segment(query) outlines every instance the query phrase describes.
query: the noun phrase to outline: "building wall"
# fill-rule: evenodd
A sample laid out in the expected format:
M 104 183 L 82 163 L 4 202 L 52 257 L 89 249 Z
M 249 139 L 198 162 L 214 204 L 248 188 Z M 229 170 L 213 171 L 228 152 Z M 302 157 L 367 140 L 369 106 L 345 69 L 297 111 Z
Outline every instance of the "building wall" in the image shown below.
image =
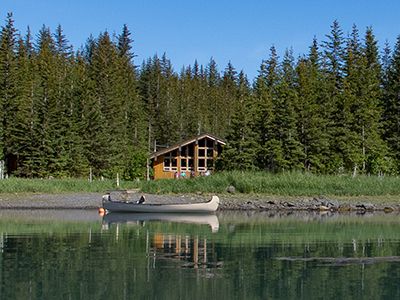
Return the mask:
M 162 169 L 164 169 L 164 155 L 161 155 L 153 159 L 152 164 L 152 166 L 154 170 L 154 179 L 173 179 L 174 175 L 173 172 L 166 172 Z
M 207 165 L 207 158 L 211 158 L 215 161 L 217 157 L 217 153 L 218 147 L 216 141 L 209 139 L 205 138 L 193 143 L 183 146 L 186 147 L 193 147 L 193 155 L 188 156 L 185 152 L 183 148 L 176 149 L 152 159 L 152 166 L 154 170 L 154 179 L 173 179 L 175 171 L 180 173 L 181 175 L 183 166 L 181 166 L 181 162 L 182 158 L 184 158 L 187 162 L 187 170 L 183 172 L 185 173 L 187 178 L 189 178 L 192 171 L 188 170 L 189 158 L 192 158 L 194 163 L 193 168 L 195 172 L 196 177 L 200 175 L 200 173 L 204 172 L 208 169 L 211 169 L 211 167 Z M 164 159 L 176 159 L 176 164 L 170 165 L 169 170 L 165 170 L 164 165 Z M 171 156 L 172 151 L 176 151 L 176 155 Z M 204 157 L 199 157 L 199 150 Z M 187 155 L 184 157 L 182 157 L 182 153 Z M 199 162 L 203 164 L 199 167 Z M 189 150 L 186 148 L 186 152 Z

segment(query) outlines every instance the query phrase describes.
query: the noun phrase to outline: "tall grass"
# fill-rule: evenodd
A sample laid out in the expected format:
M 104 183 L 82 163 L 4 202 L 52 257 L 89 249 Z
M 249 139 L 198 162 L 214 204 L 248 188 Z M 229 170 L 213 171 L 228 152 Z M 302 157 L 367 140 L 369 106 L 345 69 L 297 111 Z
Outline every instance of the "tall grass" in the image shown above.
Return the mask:
M 175 180 L 170 179 L 136 182 L 121 181 L 118 188 L 116 182 L 111 180 L 89 182 L 83 179 L 53 179 L 49 180 L 12 178 L 0 180 L 0 193 L 40 192 L 45 193 L 102 193 L 110 189 L 124 189 L 141 188 L 142 192 L 157 194 L 180 193 L 226 193 L 228 186 L 234 186 L 237 193 L 247 194 L 251 193 L 288 196 L 313 196 L 318 195 L 359 196 L 363 195 L 368 196 L 400 195 L 400 179 L 392 176 L 383 177 L 358 175 L 354 179 L 352 176 L 318 175 L 302 172 L 287 172 L 280 174 L 274 174 L 267 172 L 243 172 L 235 171 L 214 174 L 210 176 Z
M 12 178 L 8 179 L 0 180 L 0 193 L 103 193 L 107 190 L 114 189 L 131 189 L 140 187 L 139 183 L 135 182 L 122 181 L 118 188 L 115 181 L 111 180 L 99 181 L 94 181 L 90 182 L 84 179 L 32 179 Z
M 274 174 L 267 172 L 243 172 L 236 171 L 232 172 L 223 172 L 206 177 L 202 177 L 191 179 L 169 180 L 158 180 L 142 183 L 142 191 L 152 193 L 188 193 L 196 191 L 214 193 L 225 193 L 229 186 L 233 185 L 238 193 L 253 193 L 288 196 L 312 196 L 324 194 L 329 195 L 357 196 L 364 195 L 376 196 L 381 195 L 400 195 L 400 178 L 390 176 L 381 178 L 374 176 L 368 176 L 360 175 L 355 177 L 344 175 L 340 176 L 330 175 L 319 175 L 302 172 L 287 172 L 280 174 Z

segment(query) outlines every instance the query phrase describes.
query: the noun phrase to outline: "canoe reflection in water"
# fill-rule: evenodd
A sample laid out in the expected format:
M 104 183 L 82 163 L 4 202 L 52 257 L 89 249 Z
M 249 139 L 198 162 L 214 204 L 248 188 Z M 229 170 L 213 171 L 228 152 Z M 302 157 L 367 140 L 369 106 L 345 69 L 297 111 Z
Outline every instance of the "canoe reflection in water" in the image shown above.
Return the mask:
M 183 214 L 175 213 L 115 213 L 111 212 L 103 216 L 103 229 L 107 229 L 112 224 L 117 223 L 140 224 L 147 221 L 159 221 L 163 222 L 184 223 L 203 225 L 203 224 L 208 225 L 211 227 L 212 232 L 217 232 L 219 229 L 219 223 L 218 218 L 215 214 L 201 213 L 181 213 Z

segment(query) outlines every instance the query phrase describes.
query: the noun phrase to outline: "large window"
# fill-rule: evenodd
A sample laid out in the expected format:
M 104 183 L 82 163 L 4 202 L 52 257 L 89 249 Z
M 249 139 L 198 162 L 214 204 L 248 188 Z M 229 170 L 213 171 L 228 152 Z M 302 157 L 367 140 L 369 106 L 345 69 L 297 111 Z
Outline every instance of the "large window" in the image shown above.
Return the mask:
M 169 153 L 167 153 L 164 157 L 164 171 L 176 171 L 178 170 L 177 163 L 177 151 L 173 151 Z
M 194 169 L 194 159 L 192 158 L 181 158 L 181 171 L 190 171 Z
M 206 139 L 203 139 L 198 141 L 198 170 L 199 172 L 203 172 L 207 170 L 213 170 L 214 168 L 214 141 Z
M 182 146 L 181 149 L 181 171 L 190 171 L 194 169 L 194 161 L 193 157 L 194 151 L 194 144 L 188 144 L 190 145 Z

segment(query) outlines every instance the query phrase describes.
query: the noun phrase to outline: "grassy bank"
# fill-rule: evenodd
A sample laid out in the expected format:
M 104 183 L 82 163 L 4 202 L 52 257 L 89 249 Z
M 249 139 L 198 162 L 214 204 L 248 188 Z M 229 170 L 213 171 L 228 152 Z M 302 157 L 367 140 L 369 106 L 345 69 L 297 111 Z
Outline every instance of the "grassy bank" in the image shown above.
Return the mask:
M 211 176 L 192 179 L 170 180 L 159 180 L 148 182 L 144 182 L 142 186 L 142 191 L 152 193 L 183 193 L 201 191 L 201 192 L 222 193 L 226 193 L 228 186 L 234 186 L 237 193 L 242 193 L 246 194 L 253 193 L 270 195 L 293 196 L 315 196 L 319 195 L 356 196 L 368 195 L 369 196 L 400 195 L 400 179 L 396 177 L 358 176 L 354 178 L 350 176 L 317 175 L 313 174 L 298 172 L 288 172 L 281 174 L 273 174 L 266 172 L 224 172 L 219 174 L 215 174 Z
M 49 193 L 47 194 L 56 193 L 105 193 L 106 190 L 115 189 L 131 189 L 140 187 L 137 182 L 122 181 L 118 188 L 114 180 L 95 181 L 89 182 L 88 180 L 82 179 L 32 179 L 10 178 L 6 179 L 0 180 L 0 193 Z
M 381 178 L 374 176 L 351 176 L 317 175 L 299 172 L 288 172 L 281 174 L 273 174 L 266 172 L 224 172 L 206 177 L 172 180 L 160 180 L 133 182 L 121 181 L 118 188 L 115 180 L 96 181 L 90 182 L 83 179 L 53 179 L 49 180 L 12 178 L 0 180 L 0 193 L 30 193 L 34 192 L 49 193 L 102 193 L 110 189 L 126 189 L 141 188 L 142 192 L 155 194 L 182 193 L 216 193 L 220 194 L 227 193 L 228 186 L 234 186 L 237 193 L 288 196 L 316 196 L 320 195 L 343 196 L 375 196 L 400 195 L 400 179 L 392 176 L 385 176 Z

